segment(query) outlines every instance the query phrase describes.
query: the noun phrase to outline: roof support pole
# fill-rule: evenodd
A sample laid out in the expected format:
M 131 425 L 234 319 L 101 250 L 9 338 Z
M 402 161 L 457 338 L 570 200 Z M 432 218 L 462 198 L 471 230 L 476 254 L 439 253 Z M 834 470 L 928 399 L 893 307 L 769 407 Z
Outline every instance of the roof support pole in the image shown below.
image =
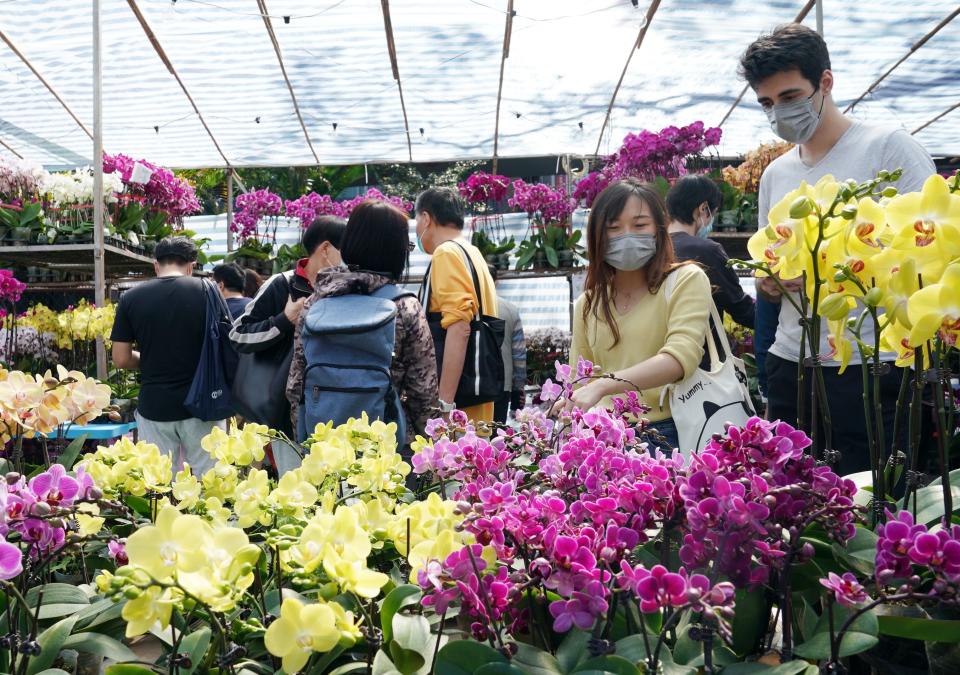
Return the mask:
M 404 99 L 398 64 L 389 5 L 389 0 L 381 0 L 382 13 L 384 21 L 388 50 L 391 63 L 392 73 L 397 85 L 405 127 L 408 150 L 408 157 L 410 162 L 412 162 L 412 145 L 408 120 Z
M 952 112 L 960 108 L 960 101 L 945 110 L 930 120 L 915 129 L 910 134 L 914 135 L 931 125 Z
M 271 41 L 278 60 L 282 75 L 289 91 L 293 106 L 308 146 L 314 158 L 318 165 L 321 163 L 308 132 L 302 115 L 299 107 L 297 98 L 288 75 L 283 61 L 281 49 L 273 27 L 271 18 L 269 15 L 266 4 L 266 0 L 257 0 L 263 21 Z
M 0 138 L 0 144 L 6 149 L 18 158 L 22 160 L 24 157 L 9 145 Z
M 135 0 L 127 0 L 128 4 L 133 12 L 146 36 L 164 65 L 175 79 L 194 110 L 197 116 L 227 168 L 232 166 L 211 131 L 189 91 L 179 76 L 138 6 Z
M 824 36 L 824 28 L 823 5 L 823 0 L 816 0 L 816 30 L 818 34 L 822 37 Z
M 499 131 L 500 115 L 504 74 L 505 70 L 505 62 L 509 55 L 510 43 L 512 32 L 512 27 L 514 12 L 514 0 L 507 0 L 507 7 L 504 38 L 502 49 L 496 107 L 494 144 L 492 162 L 492 173 L 496 174 L 498 169 Z
M 749 84 L 746 84 L 737 97 L 730 108 L 720 121 L 717 126 L 722 127 L 742 100 L 749 88 Z M 810 11 L 819 0 L 807 0 L 806 4 L 798 14 L 794 20 L 795 24 L 803 21 Z
M 960 14 L 960 5 L 936 26 L 913 45 L 908 52 L 888 69 L 875 81 L 869 86 L 865 92 L 847 106 L 843 113 L 851 111 L 857 104 L 872 93 L 881 82 L 885 79 L 898 67 L 923 46 L 930 39 Z
M 0 30 L 0 37 L 17 57 L 21 60 L 57 101 L 90 139 L 93 140 L 93 135 L 90 131 L 75 114 L 48 82 L 2 30 Z
M 101 13 L 100 0 L 92 0 L 93 70 L 93 162 L 94 182 L 93 193 L 94 215 L 94 264 L 95 302 L 97 306 L 104 306 L 105 299 L 104 220 L 102 138 L 103 125 L 102 120 L 102 74 Z M 107 377 L 107 367 L 105 345 L 103 337 L 98 335 L 96 342 L 96 358 L 97 378 L 103 382 Z
M 233 170 L 228 168 L 227 173 L 227 249 L 228 253 L 232 252 L 234 243 L 233 229 L 234 205 L 234 187 Z
M 594 155 L 598 156 L 604 133 L 608 124 L 615 102 L 617 96 L 634 54 L 641 46 L 649 26 L 660 4 L 660 0 L 652 0 L 647 11 L 644 22 L 632 47 L 612 95 L 598 138 L 597 144 Z

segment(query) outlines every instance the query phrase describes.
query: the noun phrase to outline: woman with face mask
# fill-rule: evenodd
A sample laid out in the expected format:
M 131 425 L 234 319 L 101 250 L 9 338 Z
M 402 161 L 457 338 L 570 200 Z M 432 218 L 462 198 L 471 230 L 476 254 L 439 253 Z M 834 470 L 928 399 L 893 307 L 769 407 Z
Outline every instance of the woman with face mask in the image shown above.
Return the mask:
M 610 185 L 594 200 L 587 227 L 589 264 L 584 292 L 575 305 L 571 362 L 575 366 L 581 356 L 614 377 L 594 379 L 575 390 L 572 404 L 584 410 L 599 404 L 610 407 L 610 397 L 634 389 L 650 410 L 646 416 L 664 439 L 662 449 L 677 447 L 677 433 L 667 401 L 660 407 L 660 388 L 683 379 L 694 372 L 702 358 L 709 313 L 710 287 L 706 274 L 695 264 L 677 264 L 667 229 L 668 223 L 663 201 L 654 189 L 631 178 Z M 674 275 L 669 294 L 665 286 L 670 275 Z
M 721 245 L 707 236 L 713 229 L 722 200 L 720 189 L 712 179 L 700 175 L 689 175 L 678 179 L 666 195 L 666 205 L 671 221 L 668 228 L 677 261 L 695 261 L 705 269 L 713 291 L 713 299 L 720 313 L 728 313 L 738 323 L 749 328 L 754 328 L 755 311 L 753 299 L 745 293 L 735 272 L 727 265 L 729 258 Z

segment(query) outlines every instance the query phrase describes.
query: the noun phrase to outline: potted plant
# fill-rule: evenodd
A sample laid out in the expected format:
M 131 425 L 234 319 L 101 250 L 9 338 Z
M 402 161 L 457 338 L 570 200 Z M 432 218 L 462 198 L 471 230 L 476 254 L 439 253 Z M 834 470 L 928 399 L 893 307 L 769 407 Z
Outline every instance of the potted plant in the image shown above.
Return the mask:
M 479 249 L 487 263 L 494 266 L 497 270 L 505 270 L 509 268 L 509 252 L 516 246 L 513 236 L 499 243 L 492 241 L 485 231 L 475 231 L 472 236 L 472 244 Z
M 0 221 L 9 231 L 10 238 L 15 245 L 26 245 L 32 242 L 43 225 L 42 203 L 34 201 L 28 203 L 23 206 L 7 205 L 0 207 Z
M 575 266 L 576 256 L 584 255 L 584 249 L 579 243 L 583 231 L 577 230 L 569 234 L 567 228 L 559 225 L 550 225 L 545 228 L 544 234 L 546 253 L 547 258 L 554 267 L 567 268 Z M 553 264 L 553 257 L 550 252 L 550 248 L 556 251 L 557 264 Z
M 229 258 L 239 264 L 263 275 L 270 275 L 273 269 L 272 256 L 279 216 L 284 203 L 280 196 L 265 189 L 260 189 L 239 195 L 236 199 L 236 211 L 231 229 L 238 237 L 240 248 Z

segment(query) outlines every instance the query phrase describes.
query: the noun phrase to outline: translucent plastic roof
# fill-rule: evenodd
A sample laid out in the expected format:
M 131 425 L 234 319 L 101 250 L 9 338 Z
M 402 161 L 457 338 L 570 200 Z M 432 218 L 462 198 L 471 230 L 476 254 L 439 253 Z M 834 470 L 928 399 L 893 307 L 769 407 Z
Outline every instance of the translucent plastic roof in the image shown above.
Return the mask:
M 488 158 L 493 154 L 496 105 L 507 0 L 395 0 L 389 4 L 399 73 L 411 140 L 409 149 L 397 83 L 393 77 L 381 3 L 377 0 L 264 0 L 316 158 L 308 145 L 256 0 L 102 0 L 104 120 L 104 148 L 175 167 L 222 166 L 226 164 L 181 88 L 151 45 L 131 6 L 136 4 L 230 164 L 241 166 L 360 163 Z M 503 84 L 498 154 L 503 157 L 594 153 L 612 93 L 646 14 L 648 1 L 614 0 L 517 0 Z M 627 132 L 701 120 L 711 126 L 720 122 L 744 86 L 736 77 L 737 56 L 755 36 L 795 17 L 805 3 L 799 0 L 663 0 L 624 78 L 599 151 L 612 151 Z M 958 5 L 952 0 L 878 1 L 824 0 L 825 35 L 831 49 L 838 102 L 844 108 Z M 91 0 L 0 0 L 0 29 L 89 130 L 92 125 Z M 51 167 L 87 164 L 92 153 L 91 139 L 15 53 L 0 41 L 0 140 L 19 154 Z M 942 29 L 853 110 L 856 116 L 914 130 L 960 101 L 960 18 Z M 737 155 L 773 137 L 750 91 L 725 123 L 720 155 Z M 933 154 L 960 154 L 959 109 L 916 134 Z

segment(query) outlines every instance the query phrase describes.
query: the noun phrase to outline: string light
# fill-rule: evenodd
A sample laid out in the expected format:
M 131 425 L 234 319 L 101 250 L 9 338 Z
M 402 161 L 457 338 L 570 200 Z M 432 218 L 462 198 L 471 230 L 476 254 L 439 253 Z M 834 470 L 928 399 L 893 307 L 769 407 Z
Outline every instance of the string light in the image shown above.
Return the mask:
M 290 24 L 291 20 L 291 16 L 289 15 L 284 15 L 283 18 L 284 23 L 286 24 Z
M 255 123 L 260 124 L 261 120 L 261 118 L 262 117 L 258 116 L 256 117 L 255 118 Z
M 153 128 L 156 134 L 160 133 L 159 132 L 159 125 L 155 125 Z

